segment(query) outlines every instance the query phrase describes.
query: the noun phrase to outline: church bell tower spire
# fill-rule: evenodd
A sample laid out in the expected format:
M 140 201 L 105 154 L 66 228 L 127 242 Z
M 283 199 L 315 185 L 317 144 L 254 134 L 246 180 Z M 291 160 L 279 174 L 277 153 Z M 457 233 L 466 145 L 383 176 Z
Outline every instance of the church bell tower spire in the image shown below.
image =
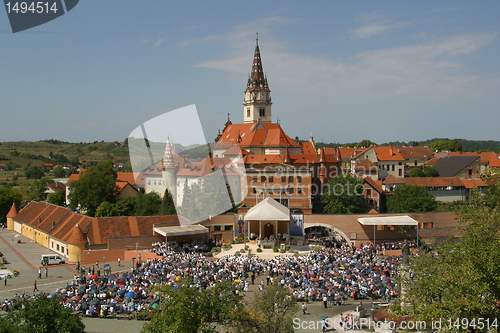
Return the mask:
M 249 123 L 256 122 L 260 119 L 263 122 L 271 122 L 271 101 L 270 90 L 268 85 L 267 78 L 263 70 L 262 63 L 258 41 L 258 34 L 257 32 L 256 44 L 252 68 L 250 76 L 247 83 L 247 87 L 245 93 L 244 104 L 244 123 Z

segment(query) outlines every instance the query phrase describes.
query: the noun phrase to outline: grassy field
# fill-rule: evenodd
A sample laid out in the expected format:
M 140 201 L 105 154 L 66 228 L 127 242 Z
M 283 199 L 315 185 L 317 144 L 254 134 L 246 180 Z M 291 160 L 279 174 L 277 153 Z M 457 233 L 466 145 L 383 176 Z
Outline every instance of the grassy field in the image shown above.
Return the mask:
M 13 178 L 17 174 L 17 180 L 15 183 L 20 184 L 26 181 L 24 170 L 29 164 L 37 164 L 41 166 L 46 163 L 56 165 L 69 165 L 76 160 L 80 161 L 81 166 L 88 166 L 92 163 L 111 160 L 118 163 L 130 164 L 127 147 L 113 142 L 75 143 L 51 142 L 46 141 L 32 142 L 21 141 L 19 142 L 0 142 L 0 164 L 4 164 L 13 163 L 20 166 L 16 170 L 0 171 L 0 185 L 14 184 Z M 51 177 L 50 172 L 46 172 L 46 177 Z M 61 158 L 57 159 L 58 155 Z M 48 157 L 53 156 L 57 158 Z

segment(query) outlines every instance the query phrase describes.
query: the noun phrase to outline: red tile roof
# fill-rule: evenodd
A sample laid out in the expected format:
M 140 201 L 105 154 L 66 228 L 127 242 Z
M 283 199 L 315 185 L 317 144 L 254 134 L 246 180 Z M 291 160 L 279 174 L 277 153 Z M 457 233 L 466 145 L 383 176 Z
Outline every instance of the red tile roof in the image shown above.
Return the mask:
M 153 225 L 160 223 L 169 223 L 173 225 L 179 225 L 179 219 L 176 215 L 170 216 L 134 217 L 116 217 L 94 218 L 73 212 L 70 209 L 40 202 L 31 202 L 21 210 L 15 218 L 15 220 L 31 226 L 49 234 L 53 237 L 66 243 L 82 240 L 82 235 L 78 235 L 78 230 L 75 231 L 76 224 L 78 224 L 86 243 L 88 239 L 90 245 L 106 245 L 109 237 L 123 237 L 153 235 Z
M 489 162 L 491 159 L 495 159 L 499 157 L 498 156 L 495 152 L 450 152 L 450 156 L 481 156 L 481 163 L 485 164 Z
M 425 165 L 433 165 L 438 161 L 441 159 L 438 157 L 434 157 L 436 158 L 431 158 L 429 161 L 425 162 Z
M 10 209 L 6 216 L 8 218 L 13 218 L 17 216 L 18 212 L 17 208 L 14 203 L 13 204 Z
M 215 145 L 215 147 L 228 147 L 236 145 L 244 147 L 261 147 L 265 146 L 280 147 L 302 147 L 299 143 L 287 136 L 281 128 L 279 124 L 273 123 L 259 123 L 265 128 L 261 129 L 254 129 L 258 123 L 245 123 L 243 124 L 232 124 L 227 127 Z M 241 137 L 241 142 L 238 142 L 238 137 Z
M 397 147 L 399 150 L 403 158 L 418 158 L 425 159 L 425 158 L 429 159 L 433 157 L 433 151 L 427 147 Z
M 405 160 L 402 155 L 398 152 L 396 147 L 388 146 L 384 146 L 380 147 L 375 147 L 375 151 L 377 156 L 378 161 L 403 161 Z
M 388 175 L 383 182 L 384 186 L 386 184 L 405 184 L 404 180 L 402 178 L 398 178 L 392 175 Z
M 500 159 L 496 158 L 494 159 L 490 159 L 489 162 L 490 167 L 500 167 Z
M 378 181 L 374 180 L 373 179 L 369 177 L 366 177 L 362 179 L 367 183 L 374 189 L 378 192 L 383 194 L 382 181 Z
M 83 244 L 87 243 L 87 240 L 85 236 L 77 223 L 73 228 L 71 234 L 67 239 L 67 243 L 70 244 Z
M 313 142 L 308 141 L 306 142 L 300 142 L 300 143 L 302 146 L 302 153 L 313 154 L 317 153 L 316 152 L 312 143 Z

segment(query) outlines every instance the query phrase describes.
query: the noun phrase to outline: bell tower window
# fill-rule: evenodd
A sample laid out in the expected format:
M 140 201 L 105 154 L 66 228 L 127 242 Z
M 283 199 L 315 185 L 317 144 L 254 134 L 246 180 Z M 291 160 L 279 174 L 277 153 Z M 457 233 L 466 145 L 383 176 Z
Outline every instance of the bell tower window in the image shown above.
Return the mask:
M 264 117 L 265 115 L 265 109 L 259 109 L 259 116 Z
M 248 107 L 247 112 L 247 117 L 250 117 L 250 110 Z

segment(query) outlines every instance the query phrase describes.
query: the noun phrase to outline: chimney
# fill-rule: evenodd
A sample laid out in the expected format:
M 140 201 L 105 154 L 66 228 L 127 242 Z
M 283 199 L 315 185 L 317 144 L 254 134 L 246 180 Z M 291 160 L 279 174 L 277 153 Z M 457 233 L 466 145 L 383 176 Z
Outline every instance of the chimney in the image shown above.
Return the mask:
M 394 154 L 393 147 L 391 143 L 389 146 L 389 151 L 391 156 L 395 155 Z

